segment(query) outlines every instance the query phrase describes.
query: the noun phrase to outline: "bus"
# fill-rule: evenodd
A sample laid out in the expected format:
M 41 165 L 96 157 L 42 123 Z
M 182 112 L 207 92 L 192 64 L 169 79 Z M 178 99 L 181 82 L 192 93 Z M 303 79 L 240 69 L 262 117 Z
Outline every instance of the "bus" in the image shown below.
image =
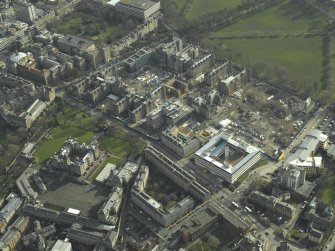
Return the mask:
M 241 207 L 237 204 L 237 203 L 233 201 L 232 204 L 232 205 L 238 209 Z
M 245 209 L 248 213 L 252 213 L 252 210 L 248 207 L 246 205 Z

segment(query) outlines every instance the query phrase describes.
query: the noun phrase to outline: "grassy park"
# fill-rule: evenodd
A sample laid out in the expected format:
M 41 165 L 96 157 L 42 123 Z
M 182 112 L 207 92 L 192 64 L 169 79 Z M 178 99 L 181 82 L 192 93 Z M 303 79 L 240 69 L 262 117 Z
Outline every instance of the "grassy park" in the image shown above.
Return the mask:
M 216 48 L 222 51 L 224 57 L 232 59 L 235 63 L 254 66 L 262 64 L 264 68 L 262 74 L 282 85 L 293 85 L 291 89 L 299 89 L 303 88 L 307 92 L 314 95 L 320 93 L 326 86 L 324 79 L 325 75 L 325 61 L 324 42 L 322 34 L 327 25 L 327 20 L 317 12 L 302 7 L 290 1 L 285 0 L 278 4 L 256 13 L 248 15 L 240 19 L 229 26 L 220 28 L 209 32 L 202 40 L 204 46 L 210 48 Z M 288 81 L 279 81 L 278 72 L 281 72 Z
M 320 31 L 327 25 L 327 20 L 323 16 L 316 12 L 302 7 L 289 1 L 283 1 L 283 2 L 257 13 L 245 17 L 240 19 L 231 25 L 229 26 L 210 33 L 210 37 L 220 37 L 220 35 L 224 35 L 231 34 L 238 35 L 253 32 L 282 32 L 283 34 L 287 33 L 291 34 L 295 32 L 299 34 L 307 32 Z
M 219 0 L 193 0 L 190 5 L 189 9 L 186 14 L 186 19 L 191 20 L 195 18 L 203 15 L 212 11 L 216 11 L 221 10 L 233 8 L 240 4 L 242 2 L 239 0 L 223 0 L 225 1 Z
M 322 180 L 322 184 L 320 189 L 318 193 L 318 198 L 328 203 L 335 205 L 335 172 L 331 167 L 326 169 L 324 174 L 321 175 L 323 175 Z
M 265 63 L 269 74 L 271 74 L 273 69 L 276 67 L 282 67 L 293 79 L 300 80 L 305 80 L 314 85 L 316 81 L 319 86 L 322 75 L 323 67 L 322 37 L 297 38 L 293 37 L 290 38 L 272 38 L 250 39 L 234 39 L 224 40 L 218 39 L 206 41 L 207 46 L 211 47 L 221 43 L 221 46 L 227 50 L 231 54 L 234 61 L 241 61 L 242 64 L 249 64 L 254 65 L 258 63 Z
M 81 142 L 89 142 L 93 137 L 95 133 L 93 131 L 92 124 L 95 118 L 74 108 L 69 106 L 62 106 L 60 111 L 54 115 L 56 121 L 59 126 L 51 130 L 47 138 L 40 143 L 37 148 L 35 154 L 38 162 L 42 163 L 48 159 L 55 153 L 59 151 L 63 145 L 64 141 L 71 137 L 77 139 Z
M 48 27 L 52 32 L 67 34 L 67 33 L 93 40 L 97 42 L 111 42 L 127 33 L 135 27 L 136 24 L 137 23 L 130 19 L 125 22 L 120 17 L 114 16 L 109 13 L 96 15 L 91 10 L 87 10 L 83 11 L 77 11 L 73 12 L 66 16 L 61 20 L 52 24 L 52 26 Z
M 78 139 L 78 141 L 83 142 L 88 142 L 93 138 L 94 134 L 92 131 L 87 130 L 80 128 L 72 126 L 67 126 L 65 125 L 51 130 L 50 134 L 51 138 L 42 142 L 37 148 L 35 155 L 36 156 L 39 163 L 41 163 L 45 161 L 51 157 L 52 155 L 60 150 L 64 143 L 69 137 Z

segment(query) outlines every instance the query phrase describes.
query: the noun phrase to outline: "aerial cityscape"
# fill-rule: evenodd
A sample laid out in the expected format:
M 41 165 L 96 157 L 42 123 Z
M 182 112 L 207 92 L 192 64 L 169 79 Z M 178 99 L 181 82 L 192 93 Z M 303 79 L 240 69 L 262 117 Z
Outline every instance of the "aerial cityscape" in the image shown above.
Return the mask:
M 298 250 L 335 251 L 335 64 L 335 2 L 330 0 L 40 0 L 0 0 L 0 251 L 141 251 L 235 251 L 294 251 Z

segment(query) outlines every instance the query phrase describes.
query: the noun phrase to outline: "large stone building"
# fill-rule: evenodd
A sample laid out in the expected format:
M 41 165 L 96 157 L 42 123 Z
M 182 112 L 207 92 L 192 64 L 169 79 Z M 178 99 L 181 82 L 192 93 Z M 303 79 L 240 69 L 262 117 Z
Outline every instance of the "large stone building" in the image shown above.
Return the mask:
M 207 200 L 211 193 L 210 191 L 199 183 L 194 176 L 182 168 L 181 168 L 173 161 L 162 153 L 151 146 L 148 146 L 145 151 L 145 156 L 146 160 L 150 162 L 156 166 L 163 174 L 169 178 L 181 188 L 185 191 L 190 194 L 195 198 L 199 200 L 203 201 Z
M 131 198 L 132 202 L 140 208 L 151 217 L 165 227 L 170 225 L 174 222 L 179 218 L 183 216 L 191 210 L 193 209 L 195 203 L 193 199 L 189 196 L 185 198 L 179 202 L 174 206 L 167 210 L 163 210 L 163 206 L 153 198 L 144 191 L 148 177 L 149 170 L 146 166 L 141 168 L 137 177 L 135 181 L 133 189 L 131 193 Z
M 46 108 L 47 104 L 37 99 L 30 105 L 26 111 L 23 111 L 19 114 L 15 113 L 15 111 L 8 110 L 4 108 L 0 110 L 0 113 L 3 119 L 9 124 L 29 129 L 32 125 L 35 120 L 39 117 Z
M 257 191 L 252 191 L 248 198 L 251 202 L 268 210 L 281 215 L 285 217 L 290 218 L 295 217 L 297 212 L 295 207 L 287 203 L 280 201 L 280 199 L 272 196 L 268 196 L 262 193 Z
M 16 18 L 19 20 L 27 23 L 30 24 L 34 21 L 38 19 L 35 6 L 28 1 L 26 0 L 15 0 L 13 4 L 14 10 L 15 8 Z
M 82 144 L 74 139 L 68 139 L 64 144 L 62 148 L 59 153 L 51 157 L 47 164 L 47 168 L 58 169 L 63 169 L 68 171 L 77 175 L 82 175 L 87 170 L 88 166 L 96 160 L 97 156 L 97 151 L 96 146 L 87 145 L 84 143 Z
M 311 203 L 311 208 L 305 213 L 304 218 L 306 218 L 311 226 L 317 228 L 317 229 L 326 230 L 332 225 L 334 218 L 333 206 L 326 203 L 322 201 L 317 200 L 313 202 L 315 203 Z
M 183 158 L 187 157 L 194 153 L 200 146 L 201 142 L 194 135 L 191 129 L 190 129 L 186 127 L 174 127 L 172 128 L 167 130 L 163 132 L 161 138 L 162 144 L 163 144 L 173 151 L 179 156 Z

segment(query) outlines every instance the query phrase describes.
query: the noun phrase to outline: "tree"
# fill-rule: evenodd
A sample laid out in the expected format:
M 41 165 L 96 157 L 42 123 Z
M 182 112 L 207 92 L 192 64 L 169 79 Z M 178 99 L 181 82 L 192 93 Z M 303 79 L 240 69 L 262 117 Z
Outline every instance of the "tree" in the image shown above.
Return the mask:
M 215 250 L 219 247 L 221 243 L 219 239 L 215 236 L 211 235 L 209 236 L 207 241 L 209 246 L 213 248 Z

